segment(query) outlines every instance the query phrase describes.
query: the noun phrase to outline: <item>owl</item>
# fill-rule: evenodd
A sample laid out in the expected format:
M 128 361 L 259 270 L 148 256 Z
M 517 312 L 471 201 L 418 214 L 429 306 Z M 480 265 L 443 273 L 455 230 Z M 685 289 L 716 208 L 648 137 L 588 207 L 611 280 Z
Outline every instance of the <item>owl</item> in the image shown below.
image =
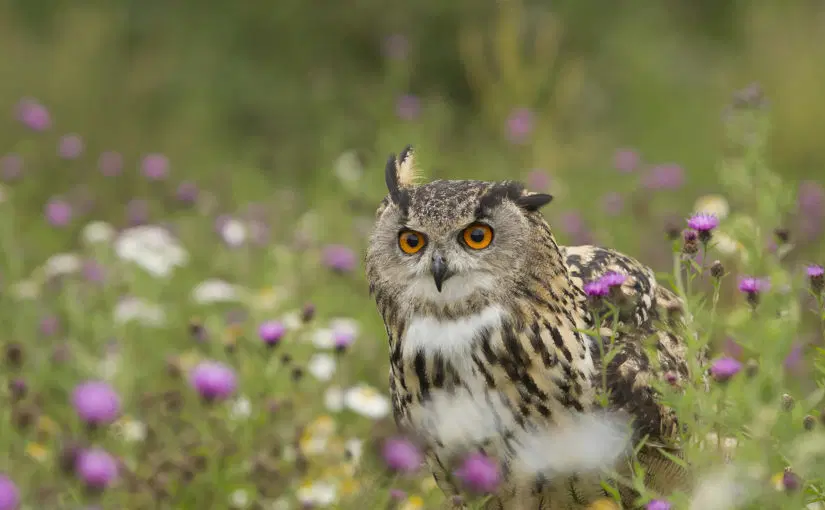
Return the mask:
M 608 495 L 602 483 L 606 472 L 581 464 L 569 450 L 579 444 L 587 450 L 589 440 L 559 440 L 590 429 L 596 444 L 616 428 L 592 433 L 593 416 L 624 416 L 628 445 L 617 448 L 609 472 L 627 474 L 631 452 L 646 470 L 646 486 L 663 494 L 686 486 L 689 479 L 683 463 L 671 460 L 680 456 L 680 423 L 671 409 L 662 402 L 657 380 L 677 385 L 689 378 L 686 346 L 681 331 L 683 305 L 676 295 L 658 284 L 651 269 L 616 251 L 592 246 L 560 247 L 540 210 L 553 199 L 550 195 L 531 192 L 515 181 L 439 180 L 427 183 L 415 183 L 415 155 L 410 146 L 386 162 L 385 177 L 388 194 L 379 205 L 365 258 L 370 291 L 385 325 L 389 343 L 389 382 L 394 418 L 400 429 L 423 442 L 429 468 L 442 492 L 460 509 L 462 485 L 456 474 L 459 460 L 469 452 L 481 452 L 499 461 L 501 480 L 484 508 L 514 510 L 585 508 L 590 502 Z M 620 273 L 621 280 L 608 295 L 595 299 L 583 287 L 609 273 Z M 624 507 L 634 507 L 638 495 L 626 485 L 617 484 Z M 570 455 L 569 469 L 541 468 Z M 603 453 L 588 447 L 590 457 Z

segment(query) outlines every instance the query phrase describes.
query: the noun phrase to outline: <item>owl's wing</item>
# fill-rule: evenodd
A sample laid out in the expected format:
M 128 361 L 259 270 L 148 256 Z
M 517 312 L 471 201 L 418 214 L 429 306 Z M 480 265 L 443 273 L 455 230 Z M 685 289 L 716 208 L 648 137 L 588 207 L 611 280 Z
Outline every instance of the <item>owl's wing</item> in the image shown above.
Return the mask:
M 665 449 L 669 454 L 679 456 L 679 421 L 672 409 L 661 402 L 653 381 L 661 381 L 667 376 L 674 385 L 689 378 L 687 358 L 688 350 L 682 335 L 681 326 L 684 309 L 681 299 L 671 291 L 659 285 L 652 270 L 631 257 L 613 250 L 592 246 L 561 247 L 574 283 L 582 288 L 585 283 L 596 280 L 606 273 L 613 271 L 626 275 L 627 279 L 620 288 L 606 298 L 619 312 L 617 321 L 606 315 L 607 304 L 593 310 L 593 314 L 599 314 L 605 319 L 601 324 L 606 351 L 612 348 L 605 344 L 612 342 L 614 352 L 603 367 L 610 403 L 614 409 L 620 409 L 633 416 L 638 437 L 647 437 L 646 445 L 638 456 L 648 468 L 648 480 L 652 487 L 666 488 L 681 483 L 686 476 L 686 471 L 666 459 L 658 449 Z M 699 362 L 703 365 L 704 353 L 699 353 Z M 597 360 L 602 352 L 594 353 Z

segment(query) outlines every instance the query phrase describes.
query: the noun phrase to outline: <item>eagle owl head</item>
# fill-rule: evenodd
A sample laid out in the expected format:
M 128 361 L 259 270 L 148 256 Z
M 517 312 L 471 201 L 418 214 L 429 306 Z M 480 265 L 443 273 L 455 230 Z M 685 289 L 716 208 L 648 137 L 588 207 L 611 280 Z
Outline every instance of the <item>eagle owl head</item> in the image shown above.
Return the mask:
M 538 210 L 552 200 L 551 195 L 528 192 L 522 184 L 514 181 L 491 182 L 474 180 L 438 180 L 427 183 L 415 183 L 415 158 L 412 148 L 408 146 L 397 156 L 391 155 L 386 165 L 385 174 L 388 195 L 379 206 L 366 257 L 367 272 L 373 293 L 378 291 L 396 301 L 411 304 L 445 305 L 465 301 L 478 293 L 490 298 L 500 293 L 504 297 L 517 285 L 524 265 L 534 263 L 543 238 L 549 235 L 549 230 Z M 545 235 L 538 235 L 537 229 L 545 229 Z

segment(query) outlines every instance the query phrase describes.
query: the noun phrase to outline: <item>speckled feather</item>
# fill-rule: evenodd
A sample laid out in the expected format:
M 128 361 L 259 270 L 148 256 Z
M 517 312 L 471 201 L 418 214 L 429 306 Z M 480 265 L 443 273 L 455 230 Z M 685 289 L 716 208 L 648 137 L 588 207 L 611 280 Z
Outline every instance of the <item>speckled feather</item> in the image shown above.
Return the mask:
M 658 453 L 660 446 L 678 456 L 678 419 L 660 401 L 652 383 L 668 372 L 687 379 L 686 347 L 677 333 L 682 305 L 673 293 L 658 285 L 651 270 L 631 258 L 614 251 L 591 246 L 559 247 L 539 210 L 551 197 L 530 193 L 516 182 L 438 181 L 412 186 L 407 178 L 415 163 L 411 148 L 388 160 L 386 178 L 389 194 L 379 206 L 366 260 L 370 289 L 387 329 L 390 353 L 390 385 L 395 419 L 400 428 L 419 437 L 427 445 L 428 463 L 440 488 L 449 496 L 461 491 L 452 473 L 456 456 L 467 449 L 479 449 L 502 460 L 504 482 L 487 507 L 507 510 L 581 508 L 594 499 L 605 495 L 598 474 L 582 473 L 549 480 L 537 473 L 526 475 L 518 469 L 519 434 L 574 423 L 576 416 L 601 409 L 602 372 L 605 368 L 609 408 L 632 416 L 635 438 L 647 437 L 647 444 L 638 457 L 648 469 L 648 484 L 664 493 L 687 482 L 685 471 Z M 441 397 L 475 399 L 491 410 L 494 433 L 460 446 L 427 411 Z M 455 274 L 442 292 L 436 293 L 425 271 L 427 260 L 404 255 L 397 247 L 398 231 L 404 227 L 426 233 L 429 244 L 447 254 Z M 622 288 L 607 298 L 621 310 L 615 321 L 583 293 L 583 284 L 609 271 L 617 271 L 629 276 Z M 479 253 L 457 247 L 456 232 L 478 220 L 496 227 L 495 247 Z M 598 324 L 607 343 L 611 337 L 618 351 L 604 368 L 599 341 L 584 333 Z M 624 504 L 631 505 L 634 494 L 623 489 Z

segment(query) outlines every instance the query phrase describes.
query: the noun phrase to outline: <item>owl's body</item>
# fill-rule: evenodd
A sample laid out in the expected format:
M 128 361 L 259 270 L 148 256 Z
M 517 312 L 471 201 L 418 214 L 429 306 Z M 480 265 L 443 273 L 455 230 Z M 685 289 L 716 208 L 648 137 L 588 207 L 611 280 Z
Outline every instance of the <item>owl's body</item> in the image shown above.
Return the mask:
M 678 424 L 671 412 L 659 402 L 651 382 L 666 372 L 679 379 L 688 377 L 684 345 L 677 336 L 656 327 L 680 308 L 678 298 L 657 284 L 650 270 L 624 255 L 597 247 L 559 247 L 539 210 L 551 197 L 527 193 L 520 184 L 510 182 L 440 181 L 414 186 L 408 180 L 413 155 L 407 150 L 389 161 L 387 171 L 388 196 L 381 204 L 367 256 L 367 271 L 371 290 L 387 328 L 390 352 L 390 386 L 396 423 L 426 444 L 429 466 L 442 490 L 449 496 L 462 492 L 453 474 L 460 456 L 479 449 L 501 461 L 503 481 L 487 507 L 511 510 L 580 508 L 605 494 L 598 470 L 559 470 L 559 463 L 547 462 L 562 453 L 540 449 L 606 409 L 632 418 L 633 439 L 649 438 L 638 458 L 648 467 L 648 485 L 665 493 L 684 481 L 683 470 L 660 455 L 655 447 L 672 447 Z M 623 287 L 609 298 L 618 305 L 618 320 L 597 307 L 584 293 L 582 285 L 608 271 L 620 271 L 628 277 Z M 614 467 L 621 472 L 628 459 L 617 455 Z M 626 504 L 632 503 L 632 491 L 621 489 Z M 649 360 L 644 347 L 651 344 L 655 355 Z M 606 365 L 601 361 L 608 350 L 614 351 Z M 541 470 L 538 466 L 552 465 L 556 471 Z

